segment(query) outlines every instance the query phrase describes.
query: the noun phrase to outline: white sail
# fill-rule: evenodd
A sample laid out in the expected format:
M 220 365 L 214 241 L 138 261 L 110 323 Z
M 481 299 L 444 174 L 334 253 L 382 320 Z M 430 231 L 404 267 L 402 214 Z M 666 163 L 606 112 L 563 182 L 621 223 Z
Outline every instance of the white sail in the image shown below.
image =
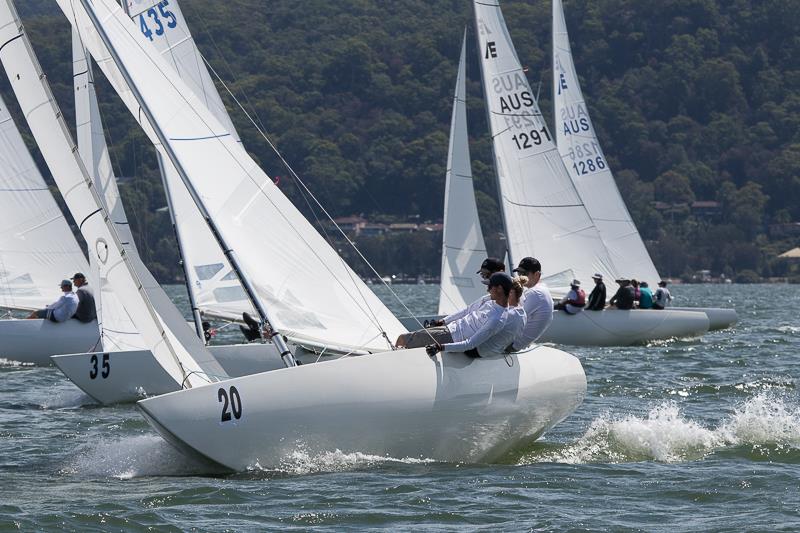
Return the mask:
M 86 52 L 76 32 L 72 31 L 73 79 L 75 99 L 76 138 L 80 154 L 86 168 L 94 181 L 97 190 L 103 200 L 125 248 L 132 253 L 136 253 L 135 245 L 119 194 L 106 143 L 95 92 L 94 81 Z M 96 261 L 92 261 L 92 274 L 89 281 L 95 288 L 95 299 L 103 347 L 105 351 L 112 350 L 116 351 L 145 349 L 145 342 L 137 330 L 119 298 L 104 275 L 104 271 Z
M 556 138 L 560 154 L 576 188 L 597 228 L 613 262 L 615 274 L 655 283 L 660 278 L 619 191 L 592 124 L 574 66 L 561 0 L 553 0 L 553 66 L 555 122 Z
M 137 329 L 158 361 L 177 382 L 189 387 L 209 382 L 206 369 L 219 374 L 225 374 L 209 354 L 203 350 L 194 351 L 195 360 L 161 323 L 143 287 L 151 282 L 136 271 L 143 268 L 136 264 L 138 257 L 134 254 L 126 254 L 117 231 L 80 158 L 65 123 L 37 61 L 11 0 L 4 0 L 0 6 L 0 59 L 32 132 L 73 217 L 77 222 L 88 244 L 90 254 L 94 254 L 101 268 L 115 291 L 123 301 Z
M 139 111 L 139 107 L 92 23 L 92 17 L 97 19 L 148 108 L 198 194 L 198 199 L 214 220 L 223 240 L 238 258 L 243 273 L 257 289 L 258 295 L 270 310 L 276 329 L 291 337 L 336 347 L 384 349 L 404 328 L 291 203 L 187 86 L 172 74 L 172 70 L 120 8 L 108 0 L 75 2 L 59 0 L 59 5 L 80 33 L 85 44 L 114 87 L 155 144 L 160 141 Z
M 170 202 L 170 207 L 186 268 L 187 284 L 192 292 L 194 303 L 200 310 L 214 316 L 233 319 L 241 317 L 242 312 L 256 313 L 230 264 L 220 249 L 176 170 L 166 155 L 162 154 L 159 159 Z M 210 76 L 176 0 L 164 0 L 144 3 L 127 0 L 131 17 L 144 36 L 149 40 L 167 62 L 238 142 L 238 135 Z
M 560 279 L 577 278 L 587 282 L 596 271 L 613 278 L 613 265 L 596 228 L 573 184 L 557 150 L 516 54 L 498 3 L 494 0 L 475 0 L 474 4 L 480 60 L 494 150 L 495 164 L 510 260 L 515 262 L 526 256 L 535 256 L 543 264 L 543 277 L 555 276 Z
M 60 293 L 57 286 L 61 280 L 79 271 L 84 272 L 88 271 L 88 264 L 65 218 L 48 189 L 19 132 L 4 101 L 0 100 L 0 207 L 0 296 L 0 307 L 31 310 L 41 308 L 57 299 Z
M 446 180 L 443 225 L 443 242 L 439 306 L 438 313 L 445 315 L 455 312 L 482 296 L 487 290 L 476 273 L 487 254 L 477 210 L 471 169 L 467 130 L 465 61 L 466 49 L 466 36 L 465 32 L 458 70 L 451 123 Z

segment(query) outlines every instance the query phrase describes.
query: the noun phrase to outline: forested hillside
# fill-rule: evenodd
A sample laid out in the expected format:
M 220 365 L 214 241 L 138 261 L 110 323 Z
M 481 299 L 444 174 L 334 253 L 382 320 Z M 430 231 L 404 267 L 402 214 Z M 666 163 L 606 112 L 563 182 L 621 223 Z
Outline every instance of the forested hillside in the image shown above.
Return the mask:
M 592 118 L 622 193 L 662 275 L 676 277 L 703 268 L 745 281 L 762 276 L 788 276 L 791 265 L 775 256 L 799 244 L 800 184 L 800 3 L 790 0 L 564 0 L 564 6 L 576 65 Z M 180 4 L 202 52 L 251 114 L 256 117 L 291 166 L 335 217 L 362 213 L 367 219 L 397 222 L 419 216 L 418 222 L 441 220 L 451 97 L 464 25 L 472 35 L 471 2 L 464 0 L 292 0 L 185 0 Z M 172 279 L 178 272 L 174 241 L 167 217 L 152 149 L 109 87 L 101 82 L 98 88 L 106 126 L 129 215 L 147 260 L 160 279 Z M 540 85 L 539 103 L 551 127 L 550 1 L 502 1 L 506 22 L 534 89 Z M 68 24 L 51 0 L 25 0 L 17 5 L 62 107 L 71 120 L 71 63 Z M 487 236 L 501 230 L 477 61 L 473 52 L 467 68 L 471 148 L 479 209 Z M 386 235 L 361 239 L 366 253 L 382 273 L 437 273 L 439 234 Z M 311 214 L 294 181 L 267 144 L 219 86 L 247 148 L 305 213 Z M 13 97 L 4 78 L 0 90 L 13 109 Z

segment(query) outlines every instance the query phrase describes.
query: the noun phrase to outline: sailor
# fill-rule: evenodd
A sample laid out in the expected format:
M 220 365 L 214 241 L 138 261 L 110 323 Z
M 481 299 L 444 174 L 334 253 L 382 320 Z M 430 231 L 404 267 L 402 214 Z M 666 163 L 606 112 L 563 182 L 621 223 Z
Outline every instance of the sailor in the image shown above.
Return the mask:
M 491 307 L 492 302 L 488 293 L 465 308 L 432 323 L 432 327 L 400 335 L 395 343 L 397 347 L 413 348 L 425 346 L 433 342 L 441 344 L 463 340 L 476 332 L 486 318 L 488 312 Z M 505 271 L 505 264 L 498 259 L 490 257 L 482 262 L 480 269 L 475 273 L 480 275 L 485 285 L 492 274 Z
M 591 291 L 586 309 L 594 311 L 600 311 L 605 308 L 606 298 L 606 288 L 603 281 L 603 275 L 599 273 L 595 273 L 592 277 L 595 283 L 595 288 Z
M 509 297 L 514 283 L 511 277 L 504 272 L 496 272 L 488 279 L 488 293 L 492 301 L 486 319 L 474 333 L 458 342 L 442 343 L 436 342 L 425 347 L 430 355 L 434 355 L 437 351 L 452 352 L 463 352 L 467 355 L 474 357 L 487 356 L 491 354 L 502 354 L 515 333 L 520 330 L 524 320 L 519 310 L 513 309 L 509 314 Z M 511 320 L 511 324 L 507 323 Z
M 652 290 L 649 288 L 649 284 L 645 281 L 640 282 L 640 291 L 639 308 L 644 309 L 651 309 L 653 306 L 653 298 L 654 298 Z
M 71 278 L 76 288 L 76 295 L 79 301 L 77 309 L 72 317 L 84 323 L 87 323 L 96 320 L 97 316 L 96 310 L 95 299 L 92 291 L 83 273 L 78 272 Z
M 659 287 L 656 291 L 655 296 L 655 300 L 653 304 L 653 309 L 657 309 L 662 310 L 671 302 L 672 298 L 670 292 L 667 288 L 667 282 L 663 280 L 658 283 Z
M 72 282 L 67 279 L 61 280 L 60 287 L 63 294 L 58 300 L 42 309 L 33 312 L 26 318 L 33 319 L 48 319 L 54 322 L 63 322 L 69 319 L 74 315 L 79 303 L 78 296 L 72 291 Z
M 524 327 L 511 344 L 506 347 L 507 352 L 523 350 L 535 342 L 546 330 L 553 321 L 553 301 L 548 288 L 541 281 L 541 263 L 533 257 L 524 257 L 513 271 L 528 278 L 524 285 L 525 289 L 520 302 L 526 314 L 526 322 Z
M 609 305 L 621 310 L 628 310 L 633 309 L 634 305 L 635 295 L 634 290 L 629 279 L 625 278 L 620 278 L 615 281 L 620 285 L 614 296 L 609 301 Z
M 586 296 L 584 291 L 580 287 L 580 281 L 574 278 L 570 286 L 570 291 L 558 302 L 554 306 L 554 310 L 562 310 L 571 315 L 575 315 L 582 311 L 586 304 Z

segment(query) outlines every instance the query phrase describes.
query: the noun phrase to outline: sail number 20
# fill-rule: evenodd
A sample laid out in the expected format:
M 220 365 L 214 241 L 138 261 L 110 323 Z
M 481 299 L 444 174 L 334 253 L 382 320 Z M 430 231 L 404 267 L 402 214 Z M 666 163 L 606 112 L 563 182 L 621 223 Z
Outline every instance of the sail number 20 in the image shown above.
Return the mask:
M 218 388 L 218 402 L 223 404 L 221 416 L 221 422 L 231 421 L 233 417 L 238 420 L 242 415 L 242 402 L 238 391 L 235 386 L 231 386 L 227 392 L 224 388 Z
M 521 150 L 541 145 L 544 140 L 550 141 L 551 138 L 545 126 L 540 129 L 542 130 L 532 130 L 526 134 L 525 132 L 517 134 L 512 137 L 517 146 L 518 150 Z
M 144 36 L 153 42 L 153 32 L 157 36 L 163 35 L 165 31 L 163 19 L 166 23 L 167 27 L 174 28 L 177 26 L 177 19 L 173 12 L 168 9 L 169 0 L 162 0 L 158 5 L 151 8 L 139 15 L 140 28 Z M 149 20 L 155 25 L 152 31 L 148 25 Z

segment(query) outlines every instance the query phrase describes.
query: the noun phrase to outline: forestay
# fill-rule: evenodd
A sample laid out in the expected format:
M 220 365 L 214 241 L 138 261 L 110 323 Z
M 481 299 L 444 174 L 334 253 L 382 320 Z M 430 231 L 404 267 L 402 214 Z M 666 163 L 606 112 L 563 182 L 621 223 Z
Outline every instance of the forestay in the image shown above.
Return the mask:
M 561 0 L 553 0 L 553 65 L 555 124 L 558 149 L 566 167 L 610 255 L 616 274 L 653 283 L 660 278 L 618 189 L 593 127 L 579 83 L 572 56 Z
M 29 152 L 4 101 L 0 98 L 0 307 L 31 310 L 41 308 L 57 299 L 60 293 L 58 286 L 60 280 L 78 271 L 85 272 L 88 268 L 88 264 L 63 214 L 56 203 Z
M 613 265 L 596 228 L 574 186 L 556 148 L 518 59 L 497 0 L 474 1 L 480 60 L 494 150 L 495 163 L 510 260 L 516 262 L 524 256 L 534 256 L 542 262 L 544 277 L 555 276 L 561 279 L 578 278 L 586 282 L 595 271 L 613 277 Z M 550 287 L 558 293 L 567 287 L 554 287 Z
M 197 350 L 193 354 L 197 361 L 163 328 L 143 286 L 150 281 L 137 275 L 136 254 L 127 257 L 116 230 L 80 158 L 64 121 L 10 0 L 3 0 L 0 5 L 0 57 L 24 115 L 73 217 L 78 223 L 88 245 L 115 291 L 124 302 L 135 326 L 158 361 L 178 383 L 191 386 L 207 383 L 210 378 L 205 376 L 206 372 L 223 373 L 211 356 L 204 350 Z
M 144 123 L 137 104 L 84 9 L 91 9 L 102 25 L 116 53 L 128 72 L 196 191 L 205 209 L 214 220 L 222 238 L 239 258 L 243 274 L 251 281 L 268 308 L 278 330 L 289 336 L 335 347 L 386 349 L 392 339 L 404 330 L 397 320 L 308 222 L 184 83 L 171 74 L 171 69 L 120 8 L 108 0 L 83 3 L 59 0 L 60 7 L 76 26 L 95 59 L 136 118 Z M 144 129 L 156 145 L 159 141 L 152 129 L 145 124 Z
M 196 306 L 210 315 L 233 319 L 241 318 L 242 311 L 256 314 L 235 273 L 219 247 L 177 172 L 167 156 L 161 152 L 159 160 L 170 201 L 171 211 L 186 268 L 187 284 L 192 292 Z M 142 33 L 147 38 L 182 79 L 238 142 L 239 138 L 210 76 L 176 0 L 163 0 L 145 8 L 132 6 L 131 17 Z
M 439 305 L 438 313 L 445 315 L 457 311 L 485 294 L 486 288 L 476 274 L 487 252 L 478 216 L 471 169 L 467 130 L 465 65 L 466 37 L 465 32 L 458 69 L 451 124 L 446 179 L 443 224 L 443 243 Z

